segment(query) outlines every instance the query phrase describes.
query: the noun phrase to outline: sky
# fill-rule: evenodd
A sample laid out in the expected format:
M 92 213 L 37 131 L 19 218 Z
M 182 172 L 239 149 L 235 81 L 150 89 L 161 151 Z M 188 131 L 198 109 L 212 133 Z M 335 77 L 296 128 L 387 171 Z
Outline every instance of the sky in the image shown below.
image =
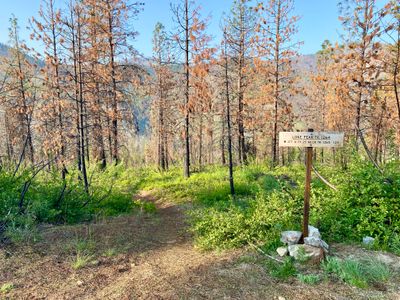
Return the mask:
M 313 54 L 319 50 L 324 40 L 328 39 L 333 42 L 340 41 L 339 37 L 341 28 L 338 16 L 337 0 L 295 0 L 295 14 L 301 17 L 298 25 L 299 29 L 296 39 L 303 42 L 300 53 L 305 54 Z M 157 22 L 163 23 L 167 29 L 173 29 L 172 14 L 170 10 L 170 2 L 174 2 L 179 0 L 141 0 L 145 3 L 144 10 L 139 15 L 137 19 L 132 21 L 135 29 L 140 33 L 135 42 L 134 45 L 139 52 L 146 56 L 151 56 L 152 46 L 152 34 L 154 27 Z M 9 19 L 13 13 L 19 19 L 20 32 L 23 39 L 30 45 L 40 50 L 41 46 L 29 40 L 30 31 L 25 28 L 29 25 L 28 21 L 32 16 L 36 16 L 40 6 L 41 0 L 0 0 L 0 42 L 4 43 L 8 43 L 8 35 Z M 203 10 L 202 16 L 212 15 L 208 30 L 209 33 L 218 40 L 221 36 L 219 26 L 221 18 L 224 12 L 228 13 L 233 0 L 196 0 Z M 56 0 L 57 5 L 62 5 L 65 0 Z

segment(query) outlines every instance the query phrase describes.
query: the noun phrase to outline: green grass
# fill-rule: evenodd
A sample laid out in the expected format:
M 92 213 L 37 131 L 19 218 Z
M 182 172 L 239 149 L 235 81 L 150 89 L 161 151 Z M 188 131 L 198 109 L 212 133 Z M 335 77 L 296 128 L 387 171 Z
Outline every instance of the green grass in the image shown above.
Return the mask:
M 77 253 L 76 256 L 71 264 L 71 267 L 75 270 L 77 270 L 85 267 L 88 265 L 93 263 L 94 261 L 94 260 L 93 256 L 88 254 L 82 253 Z
M 265 262 L 265 265 L 268 273 L 273 277 L 282 280 L 286 280 L 297 275 L 297 270 L 294 264 L 294 262 L 292 258 L 288 257 L 281 263 L 269 260 Z
M 325 273 L 335 277 L 351 285 L 361 288 L 366 288 L 374 283 L 380 283 L 384 282 L 388 280 L 391 274 L 390 270 L 388 266 L 380 262 L 371 259 L 369 260 L 340 259 L 335 257 L 328 257 L 326 261 L 322 264 L 322 268 L 325 272 Z
M 5 284 L 1 285 L 0 289 L 0 293 L 3 293 L 4 294 L 9 292 L 14 289 L 14 285 L 11 283 L 3 283 Z
M 193 172 L 189 179 L 183 177 L 181 168 L 175 167 L 165 173 L 149 168 L 133 170 L 122 165 L 111 166 L 102 171 L 93 166 L 88 167 L 91 180 L 90 196 L 86 194 L 79 179 L 79 172 L 74 168 L 70 168 L 65 183 L 61 180 L 58 170 L 52 170 L 41 173 L 33 182 L 27 194 L 23 213 L 19 212 L 18 200 L 22 186 L 32 173 L 27 170 L 23 171 L 14 179 L 11 172 L 4 169 L 0 171 L 0 222 L 7 224 L 6 234 L 14 241 L 35 240 L 32 229 L 39 223 L 70 224 L 90 221 L 94 218 L 100 218 L 135 212 L 154 213 L 156 209 L 154 203 L 134 200 L 133 196 L 141 189 L 150 190 L 158 197 L 176 203 L 191 202 L 190 224 L 197 246 L 203 249 L 223 249 L 240 247 L 249 243 L 266 244 L 270 243 L 272 248 L 282 230 L 298 230 L 301 226 L 304 184 L 304 164 L 294 163 L 290 166 L 271 168 L 266 164 L 251 164 L 235 167 L 234 174 L 236 194 L 233 198 L 230 194 L 227 166 L 208 166 L 203 168 L 201 172 Z M 314 177 L 312 181 L 310 223 L 317 225 L 327 242 L 340 241 L 360 241 L 362 237 L 367 235 L 375 238 L 377 248 L 400 253 L 400 241 L 398 229 L 400 225 L 400 181 L 399 162 L 394 162 L 386 166 L 384 177 L 373 166 L 359 157 L 352 157 L 346 170 L 329 165 L 319 166 L 320 171 L 339 191 L 330 190 L 320 179 Z M 66 191 L 60 199 L 64 184 L 68 185 Z
M 321 280 L 321 276 L 317 274 L 297 274 L 297 277 L 300 282 L 310 285 L 314 285 L 318 284 Z
M 226 167 L 214 166 L 205 167 L 201 172 L 194 173 L 187 179 L 182 176 L 182 171 L 179 167 L 163 173 L 146 169 L 145 176 L 140 185 L 142 189 L 152 190 L 157 196 L 179 203 L 189 201 L 194 204 L 194 210 L 190 213 L 191 228 L 198 246 L 203 249 L 223 249 L 240 247 L 249 243 L 266 244 L 276 240 L 280 232 L 287 229 L 296 230 L 301 228 L 304 184 L 304 166 L 299 164 L 271 169 L 265 164 L 250 164 L 243 167 L 235 167 L 234 174 L 236 194 L 233 198 L 229 192 L 228 171 Z M 315 177 L 312 181 L 310 222 L 319 228 L 326 242 L 358 242 L 366 235 L 374 237 L 377 242 L 376 248 L 399 253 L 400 245 L 399 238 L 393 237 L 393 232 L 397 232 L 400 227 L 400 206 L 398 200 L 400 196 L 400 174 L 397 163 L 385 166 L 385 175 L 380 174 L 371 164 L 359 157 L 352 157 L 346 170 L 327 165 L 319 166 L 320 173 L 339 189 L 335 191 L 326 186 L 322 181 Z M 387 177 L 393 183 L 388 185 Z
M 45 169 L 33 179 L 23 202 L 21 210 L 19 206 L 21 189 L 32 177 L 32 169 L 21 169 L 17 176 L 13 176 L 13 167 L 3 167 L 0 171 L 0 223 L 7 225 L 5 235 L 13 242 L 17 244 L 29 241 L 36 241 L 35 228 L 38 223 L 73 224 L 90 221 L 95 218 L 99 218 L 124 214 L 136 211 L 154 212 L 155 208 L 153 204 L 147 203 L 141 203 L 132 200 L 133 195 L 137 193 L 140 183 L 144 177 L 142 171 L 130 169 L 121 164 L 116 166 L 110 166 L 101 171 L 97 166 L 89 166 L 88 171 L 90 178 L 89 194 L 86 193 L 81 180 L 79 171 L 74 167 L 68 167 L 68 173 L 64 182 L 61 177 L 58 169 Z
M 104 256 L 108 257 L 112 257 L 117 255 L 118 254 L 118 250 L 115 248 L 108 248 L 110 249 L 106 249 L 104 252 Z

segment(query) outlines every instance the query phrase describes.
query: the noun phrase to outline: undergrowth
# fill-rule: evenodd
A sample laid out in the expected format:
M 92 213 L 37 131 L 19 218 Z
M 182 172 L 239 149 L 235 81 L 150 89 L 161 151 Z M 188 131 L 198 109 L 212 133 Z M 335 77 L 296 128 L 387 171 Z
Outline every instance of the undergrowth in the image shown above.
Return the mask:
M 384 282 L 388 280 L 390 276 L 390 270 L 388 266 L 383 263 L 371 259 L 367 260 L 341 259 L 334 257 L 329 257 L 322 263 L 322 268 L 326 273 L 331 275 L 351 285 L 361 288 L 366 288 L 371 285 L 375 283 L 380 283 Z
M 34 177 L 33 171 L 28 169 L 22 170 L 13 176 L 14 169 L 10 167 L 0 170 L 0 223 L 5 228 L 5 232 L 0 232 L 5 237 L 15 243 L 38 240 L 36 225 L 40 223 L 65 224 L 72 224 L 89 221 L 94 218 L 111 216 L 129 213 L 136 209 L 152 213 L 155 209 L 154 205 L 132 200 L 133 195 L 137 192 L 140 182 L 143 178 L 140 173 L 132 171 L 121 164 L 116 166 L 110 166 L 101 171 L 97 166 L 91 166 L 88 170 L 90 186 L 88 194 L 84 189 L 79 171 L 70 167 L 64 181 L 58 170 L 49 169 L 44 170 Z M 29 183 L 25 197 L 21 197 L 21 190 Z
M 250 242 L 265 244 L 273 243 L 281 231 L 286 229 L 299 230 L 302 216 L 304 185 L 304 165 L 296 164 L 289 167 L 278 167 L 272 170 L 266 165 L 250 164 L 245 167 L 235 167 L 235 186 L 236 194 L 233 198 L 229 192 L 228 172 L 226 167 L 207 167 L 201 172 L 193 173 L 189 179 L 185 179 L 177 168 L 164 173 L 148 170 L 140 187 L 150 190 L 162 198 L 177 202 L 192 201 L 196 209 L 190 212 L 191 220 L 191 229 L 195 236 L 197 245 L 204 249 L 222 249 L 239 247 Z M 377 248 L 399 253 L 400 243 L 400 172 L 398 172 L 399 162 L 393 162 L 384 166 L 384 176 L 368 162 L 356 156 L 347 165 L 347 169 L 326 165 L 317 166 L 320 172 L 326 178 L 336 187 L 337 191 L 329 188 L 314 175 L 312 183 L 310 223 L 319 228 L 327 242 L 360 242 L 365 235 L 375 237 Z

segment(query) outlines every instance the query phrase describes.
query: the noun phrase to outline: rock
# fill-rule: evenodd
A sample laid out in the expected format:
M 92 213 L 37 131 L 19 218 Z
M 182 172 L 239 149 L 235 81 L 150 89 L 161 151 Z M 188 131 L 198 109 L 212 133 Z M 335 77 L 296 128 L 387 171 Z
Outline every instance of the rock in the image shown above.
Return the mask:
M 367 236 L 363 238 L 363 243 L 364 245 L 368 245 L 370 246 L 374 244 L 375 239 L 373 237 Z
M 302 244 L 299 244 L 295 245 L 291 245 L 288 247 L 289 253 L 290 256 L 295 258 L 297 260 L 310 260 L 314 262 L 320 262 L 324 257 L 324 252 L 322 248 L 310 246 L 311 245 Z
M 298 243 L 299 242 L 302 235 L 303 234 L 299 231 L 285 231 L 281 233 L 281 242 L 288 245 L 294 245 Z
M 278 247 L 280 248 L 276 248 L 278 249 L 276 250 L 279 255 L 280 256 L 282 257 L 287 255 L 288 253 L 288 248 L 286 247 Z
M 322 239 L 318 238 L 311 236 L 310 236 L 305 238 L 304 239 L 304 244 L 316 247 L 321 247 L 321 240 Z
M 287 299 L 281 296 L 280 297 L 279 295 L 278 300 L 285 300 Z
M 325 253 L 328 253 L 329 251 L 329 245 L 323 240 L 321 240 L 321 245 Z
M 308 237 L 304 238 L 304 244 L 309 245 L 314 247 L 318 247 L 323 248 L 325 252 L 328 252 L 329 250 L 329 246 L 326 242 L 319 238 L 311 237 Z
M 321 233 L 320 235 L 319 229 L 310 225 L 308 227 L 308 237 L 313 237 L 319 239 L 321 238 Z
M 79 280 L 78 282 L 77 280 L 77 285 L 80 286 L 82 286 L 84 284 L 83 281 Z

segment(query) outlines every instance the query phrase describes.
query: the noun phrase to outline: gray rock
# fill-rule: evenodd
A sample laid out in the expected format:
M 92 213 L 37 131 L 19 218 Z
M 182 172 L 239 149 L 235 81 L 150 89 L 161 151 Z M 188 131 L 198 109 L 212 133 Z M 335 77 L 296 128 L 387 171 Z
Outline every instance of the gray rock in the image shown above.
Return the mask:
M 321 239 L 320 242 L 321 240 L 321 245 L 324 249 L 329 250 L 329 246 L 325 241 Z
M 308 227 L 308 237 L 313 237 L 319 239 L 321 238 L 321 233 L 320 235 L 319 229 L 310 225 Z
M 314 247 L 309 245 L 303 244 L 298 244 L 296 245 L 291 245 L 288 247 L 289 253 L 290 256 L 295 258 L 297 260 L 307 260 L 318 261 L 318 262 L 322 260 L 324 256 L 324 251 L 319 247 Z
M 311 236 L 310 236 L 305 238 L 304 239 L 304 244 L 316 247 L 321 247 L 321 240 L 322 239 L 318 238 Z
M 326 242 L 319 238 L 311 237 L 308 237 L 304 238 L 304 244 L 309 245 L 314 247 L 318 247 L 323 249 L 325 253 L 328 253 L 329 251 L 329 246 Z
M 287 255 L 288 253 L 288 248 L 286 247 L 278 247 L 280 248 L 276 248 L 278 249 L 276 250 L 279 255 L 280 256 L 282 257 Z
M 363 238 L 363 244 L 366 245 L 373 245 L 375 240 L 373 237 L 367 236 Z
M 323 249 L 326 254 L 329 253 L 329 245 L 323 240 L 321 240 L 321 245 Z
M 285 231 L 281 233 L 281 242 L 288 245 L 294 245 L 298 243 L 302 235 L 303 234 L 299 231 Z

